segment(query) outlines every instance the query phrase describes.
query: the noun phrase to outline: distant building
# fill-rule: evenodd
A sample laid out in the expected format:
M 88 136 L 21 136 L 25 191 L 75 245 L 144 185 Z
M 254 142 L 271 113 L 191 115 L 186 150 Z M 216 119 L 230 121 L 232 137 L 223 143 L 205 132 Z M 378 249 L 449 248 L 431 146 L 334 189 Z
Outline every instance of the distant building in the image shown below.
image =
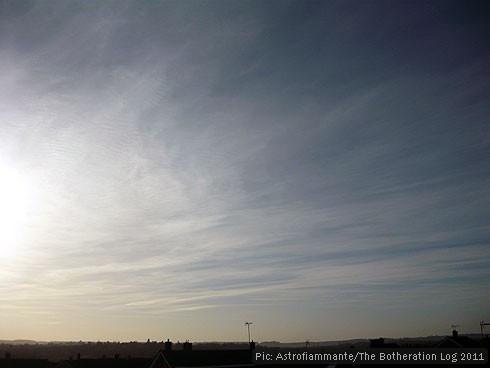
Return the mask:
M 377 339 L 371 339 L 370 342 L 369 348 L 397 348 L 401 347 L 397 344 L 395 343 L 385 343 L 384 338 L 381 337 Z

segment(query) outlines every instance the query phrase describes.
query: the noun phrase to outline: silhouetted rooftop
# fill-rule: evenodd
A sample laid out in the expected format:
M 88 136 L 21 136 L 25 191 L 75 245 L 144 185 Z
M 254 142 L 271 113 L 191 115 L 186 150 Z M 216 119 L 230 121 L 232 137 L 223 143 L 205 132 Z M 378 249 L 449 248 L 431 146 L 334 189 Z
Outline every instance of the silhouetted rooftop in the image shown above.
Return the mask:
M 86 359 L 66 360 L 59 363 L 55 368 L 147 368 L 152 364 L 153 359 L 149 358 L 121 358 L 117 359 L 111 358 L 102 358 L 98 359 Z
M 167 363 L 171 368 L 178 367 L 221 366 L 240 366 L 247 365 L 252 366 L 252 358 L 251 351 L 243 349 L 241 350 L 207 350 L 183 351 L 160 351 L 151 366 L 153 368 L 167 367 Z
M 0 359 L 0 368 L 51 368 L 53 365 L 46 359 Z

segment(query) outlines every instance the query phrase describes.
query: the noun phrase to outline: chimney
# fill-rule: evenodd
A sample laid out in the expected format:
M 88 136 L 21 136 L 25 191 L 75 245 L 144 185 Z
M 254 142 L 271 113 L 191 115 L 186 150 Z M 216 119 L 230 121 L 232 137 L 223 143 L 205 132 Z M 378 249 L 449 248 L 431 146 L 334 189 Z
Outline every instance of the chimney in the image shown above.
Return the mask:
M 458 331 L 454 329 L 452 332 L 452 337 L 454 338 L 458 338 Z
M 189 342 L 189 340 L 186 340 L 183 345 L 183 351 L 186 352 L 191 352 L 192 350 L 192 343 Z
M 165 351 L 171 351 L 172 349 L 172 343 L 168 338 L 167 341 L 165 343 Z
M 253 350 L 251 351 L 255 350 L 255 342 L 252 340 L 250 343 L 250 350 Z

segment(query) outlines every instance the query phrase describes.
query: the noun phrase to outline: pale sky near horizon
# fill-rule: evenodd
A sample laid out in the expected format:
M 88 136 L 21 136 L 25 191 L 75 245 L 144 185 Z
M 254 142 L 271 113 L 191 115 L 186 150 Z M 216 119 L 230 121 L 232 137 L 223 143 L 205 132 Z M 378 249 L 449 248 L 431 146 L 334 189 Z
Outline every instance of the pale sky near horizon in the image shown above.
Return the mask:
M 251 321 L 254 340 L 293 341 L 448 334 L 455 323 L 462 332 L 479 332 L 479 320 L 490 320 L 490 127 L 490 54 L 489 3 L 484 1 L 229 1 L 0 1 L 0 339 L 143 341 L 147 340 L 238 341 L 248 339 L 244 321 Z

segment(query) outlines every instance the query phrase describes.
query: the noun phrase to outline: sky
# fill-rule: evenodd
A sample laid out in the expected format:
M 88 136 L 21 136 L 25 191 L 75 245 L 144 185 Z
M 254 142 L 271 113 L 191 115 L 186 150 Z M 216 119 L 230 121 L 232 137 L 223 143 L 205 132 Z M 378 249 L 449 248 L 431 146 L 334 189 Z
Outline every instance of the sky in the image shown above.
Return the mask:
M 207 1 L 0 1 L 0 339 L 132 341 L 136 340 L 247 341 L 246 321 L 250 321 L 254 341 L 315 341 L 370 337 L 395 337 L 449 334 L 454 323 L 462 333 L 479 332 L 479 320 L 490 320 L 490 124 L 490 7 L 487 1 Z

